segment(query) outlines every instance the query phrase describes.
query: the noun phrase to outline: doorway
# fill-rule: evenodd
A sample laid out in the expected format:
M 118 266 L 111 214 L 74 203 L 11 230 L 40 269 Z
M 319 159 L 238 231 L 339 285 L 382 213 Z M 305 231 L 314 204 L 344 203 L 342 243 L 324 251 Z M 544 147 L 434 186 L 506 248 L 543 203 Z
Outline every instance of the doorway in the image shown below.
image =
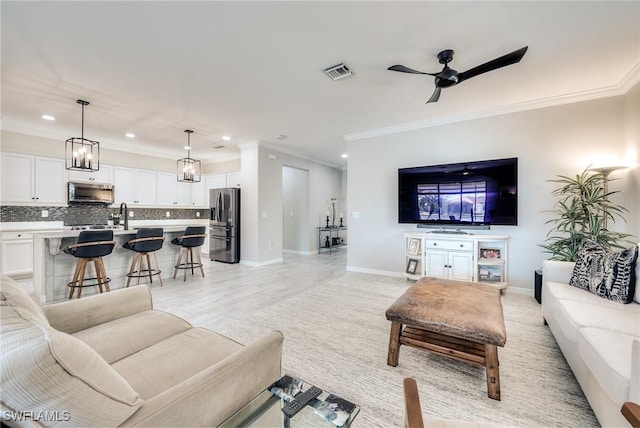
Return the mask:
M 283 196 L 283 251 L 288 252 L 307 255 L 311 253 L 310 242 L 309 213 L 309 171 L 293 167 L 283 166 L 282 170 Z

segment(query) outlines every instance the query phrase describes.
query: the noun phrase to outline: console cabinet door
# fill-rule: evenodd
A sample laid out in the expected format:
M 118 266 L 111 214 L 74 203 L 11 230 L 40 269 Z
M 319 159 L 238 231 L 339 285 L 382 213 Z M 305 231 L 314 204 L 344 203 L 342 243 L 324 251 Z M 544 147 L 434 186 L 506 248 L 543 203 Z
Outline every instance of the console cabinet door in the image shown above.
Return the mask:
M 425 255 L 426 259 L 425 272 L 427 277 L 443 278 L 444 279 L 448 278 L 448 254 L 446 251 L 428 250 Z
M 448 257 L 449 274 L 448 278 L 453 280 L 473 282 L 474 265 L 473 264 L 473 254 L 466 252 L 449 252 Z

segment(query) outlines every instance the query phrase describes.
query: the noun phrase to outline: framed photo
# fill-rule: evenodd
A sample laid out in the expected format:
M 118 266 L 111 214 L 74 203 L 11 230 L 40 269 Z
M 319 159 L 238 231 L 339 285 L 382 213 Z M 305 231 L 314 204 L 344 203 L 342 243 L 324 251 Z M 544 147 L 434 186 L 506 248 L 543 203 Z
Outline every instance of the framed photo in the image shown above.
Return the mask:
M 481 248 L 480 251 L 480 258 L 483 259 L 500 259 L 501 257 L 501 251 L 500 249 L 488 248 Z
M 409 259 L 407 264 L 406 273 L 413 274 L 415 274 L 417 269 L 418 261 L 417 259 Z
M 479 280 L 487 282 L 502 282 L 502 267 L 493 265 L 479 265 Z
M 419 255 L 420 253 L 420 246 L 421 240 L 418 238 L 410 238 L 408 244 L 407 253 L 411 255 Z

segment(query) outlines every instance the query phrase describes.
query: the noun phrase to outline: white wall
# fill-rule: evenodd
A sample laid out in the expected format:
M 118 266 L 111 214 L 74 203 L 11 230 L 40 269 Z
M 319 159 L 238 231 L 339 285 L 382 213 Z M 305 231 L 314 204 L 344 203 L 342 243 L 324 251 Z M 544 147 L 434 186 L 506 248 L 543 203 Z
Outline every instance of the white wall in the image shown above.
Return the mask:
M 414 225 L 399 225 L 397 219 L 397 169 L 403 167 L 513 157 L 519 157 L 518 209 L 519 226 L 501 226 L 477 233 L 509 234 L 509 286 L 532 290 L 534 272 L 546 257 L 539 246 L 544 240 L 549 227 L 545 223 L 549 216 L 541 212 L 552 208 L 554 201 L 550 194 L 555 185 L 546 181 L 560 174 L 577 174 L 589 164 L 605 159 L 618 163 L 623 161 L 627 149 L 623 135 L 623 119 L 626 113 L 624 96 L 469 121 L 402 133 L 349 142 L 348 196 L 350 212 L 358 212 L 361 218 L 349 218 L 348 269 L 398 275 L 404 273 L 403 232 L 416 230 Z M 629 218 L 639 215 L 637 186 L 629 196 L 626 192 L 625 199 L 635 198 L 635 202 L 631 204 Z M 637 184 L 638 168 L 626 173 L 634 175 Z M 621 190 L 618 183 L 614 183 L 609 190 Z M 630 120 L 637 124 L 638 115 Z M 633 233 L 640 236 L 636 225 Z M 638 146 L 637 134 L 633 143 Z M 415 108 L 429 108 L 433 106 L 419 106 Z
M 309 211 L 307 228 L 309 232 L 306 247 L 310 253 L 317 248 L 317 239 L 316 228 L 319 224 L 318 213 L 328 211 L 329 201 L 332 196 L 343 199 L 341 191 L 342 172 L 338 169 L 278 151 L 258 143 L 251 145 L 241 146 L 242 218 L 242 258 L 244 263 L 262 265 L 282 261 L 283 239 L 283 177 L 282 170 L 284 166 L 308 171 L 309 179 L 308 193 Z M 245 201 L 250 206 L 245 209 Z

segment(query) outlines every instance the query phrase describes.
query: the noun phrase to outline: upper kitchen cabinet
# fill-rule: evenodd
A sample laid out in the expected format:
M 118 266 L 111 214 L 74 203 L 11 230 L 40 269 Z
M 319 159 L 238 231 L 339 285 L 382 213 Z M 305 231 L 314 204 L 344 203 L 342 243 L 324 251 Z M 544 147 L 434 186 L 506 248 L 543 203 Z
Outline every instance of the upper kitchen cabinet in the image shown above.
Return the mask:
M 69 170 L 69 181 L 74 182 L 85 182 L 106 183 L 113 184 L 113 167 L 104 164 L 100 164 L 100 169 L 97 171 L 85 171 Z
M 157 205 L 162 206 L 173 206 L 186 207 L 191 206 L 191 197 L 192 187 L 194 184 L 177 181 L 177 175 L 174 173 L 170 173 L 158 172 L 157 177 Z
M 204 193 L 204 201 L 203 205 L 206 207 L 210 207 L 209 200 L 209 193 L 210 189 L 221 188 L 227 188 L 227 174 L 222 173 L 220 174 L 207 175 L 206 177 L 203 177 L 204 185 L 203 191 Z
M 2 169 L 1 173 L 2 205 L 44 205 L 61 206 L 67 204 L 65 187 L 66 175 L 64 159 L 59 159 L 3 152 L 1 156 Z
M 143 205 L 154 206 L 156 203 L 156 172 L 148 170 L 142 170 L 120 167 L 114 167 L 114 181 L 115 201 L 116 205 L 122 202 L 133 205 Z
M 226 182 L 226 187 L 241 187 L 240 180 L 240 172 L 234 172 L 230 173 L 226 173 L 226 178 L 227 184 Z

